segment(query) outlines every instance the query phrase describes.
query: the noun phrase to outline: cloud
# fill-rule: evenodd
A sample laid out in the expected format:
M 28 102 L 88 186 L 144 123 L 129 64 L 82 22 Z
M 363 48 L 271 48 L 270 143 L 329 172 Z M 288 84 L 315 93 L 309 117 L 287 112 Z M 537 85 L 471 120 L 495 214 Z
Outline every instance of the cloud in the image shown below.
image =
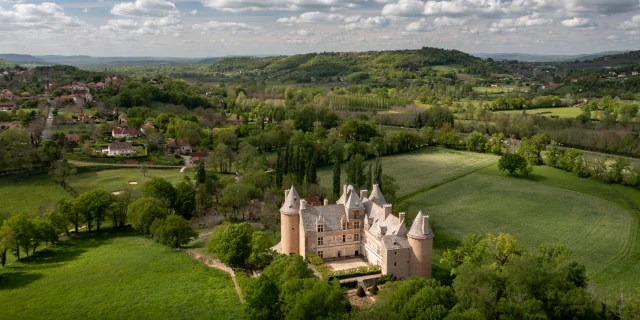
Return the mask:
M 344 0 L 267 0 L 269 1 L 261 0 L 200 0 L 203 6 L 221 11 L 234 12 L 270 11 L 296 11 L 313 8 L 347 7 L 352 8 L 359 3 L 364 3 L 371 2 L 368 0 L 358 0 L 354 1 Z
M 412 32 L 422 32 L 431 31 L 435 30 L 435 27 L 427 22 L 425 18 L 423 18 L 418 21 L 415 21 L 410 23 L 405 27 L 405 31 Z
M 383 7 L 382 14 L 384 16 L 403 16 L 405 17 L 410 16 L 419 16 L 423 14 L 425 9 L 425 4 L 423 1 L 415 0 L 400 0 L 396 3 L 387 4 Z
M 321 23 L 341 21 L 345 20 L 345 16 L 340 14 L 330 14 L 317 11 L 315 12 L 307 12 L 302 14 L 298 16 L 294 16 L 286 18 L 281 18 L 277 19 L 277 22 L 282 23 L 294 24 L 307 23 Z
M 559 2 L 564 2 L 564 7 L 568 12 L 590 13 L 611 14 L 628 12 L 640 9 L 640 1 L 636 0 L 568 0 Z M 552 0 L 546 0 L 550 2 Z
M 220 31 L 230 31 L 235 34 L 238 33 L 255 33 L 263 29 L 262 28 L 250 26 L 244 23 L 232 22 L 210 21 L 204 24 L 194 24 L 192 27 L 193 30 L 209 31 L 213 30 Z
M 311 39 L 311 36 L 315 35 L 315 31 L 312 29 L 301 29 L 289 32 L 280 38 L 281 42 L 286 44 L 293 45 L 307 45 L 316 44 L 320 41 L 316 39 Z
M 570 28 L 581 30 L 593 30 L 597 28 L 597 24 L 589 19 L 590 18 L 583 18 L 575 17 L 571 19 L 562 20 L 561 25 L 565 27 Z
M 194 11 L 193 9 L 190 13 L 191 15 L 195 15 L 199 12 L 198 11 L 194 9 Z
M 620 24 L 619 29 L 626 30 L 627 30 L 627 34 L 637 34 L 640 30 L 640 14 L 636 15 L 634 15 L 631 19 Z
M 442 17 L 438 17 L 434 19 L 434 24 L 439 27 L 444 27 L 459 26 L 464 25 L 467 21 L 466 19 L 456 18 Z
M 390 19 L 380 16 L 373 17 L 361 18 L 356 21 L 351 22 L 344 25 L 343 28 L 349 30 L 368 30 L 373 31 L 388 27 L 390 24 Z
M 70 27 L 79 27 L 85 23 L 76 18 L 67 16 L 62 8 L 55 3 L 45 2 L 40 4 L 14 4 L 11 9 L 7 10 L 0 8 L 0 30 L 33 29 L 62 29 Z
M 538 26 L 546 25 L 551 24 L 554 20 L 543 18 L 537 15 L 530 16 L 522 16 L 518 18 L 512 19 L 506 18 L 508 19 L 501 19 L 499 22 L 491 24 L 491 28 L 500 28 L 498 29 L 507 28 L 518 28 Z
M 127 17 L 139 17 L 150 18 L 172 16 L 176 16 L 180 14 L 174 3 L 162 0 L 137 0 L 134 2 L 126 2 L 114 5 L 110 12 L 113 15 Z

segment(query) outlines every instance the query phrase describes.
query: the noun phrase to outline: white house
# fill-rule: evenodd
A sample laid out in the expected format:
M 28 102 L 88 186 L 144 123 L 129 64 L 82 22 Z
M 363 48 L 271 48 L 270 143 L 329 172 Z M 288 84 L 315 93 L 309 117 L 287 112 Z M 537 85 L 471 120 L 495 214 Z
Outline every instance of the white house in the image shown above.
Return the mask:
M 112 137 L 117 139 L 122 138 L 128 138 L 137 137 L 141 136 L 141 133 L 135 128 L 127 128 L 117 127 L 119 128 L 114 128 L 112 131 Z
M 109 156 L 124 155 L 128 155 L 135 154 L 136 153 L 135 149 L 130 142 L 117 142 L 109 144 L 108 148 L 103 150 L 103 153 L 108 155 Z

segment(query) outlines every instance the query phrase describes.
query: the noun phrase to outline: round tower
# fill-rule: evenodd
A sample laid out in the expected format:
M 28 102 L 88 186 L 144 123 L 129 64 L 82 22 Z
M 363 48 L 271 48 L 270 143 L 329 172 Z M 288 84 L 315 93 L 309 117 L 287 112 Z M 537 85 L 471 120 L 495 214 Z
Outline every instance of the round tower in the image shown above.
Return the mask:
M 420 211 L 412 224 L 411 228 L 407 234 L 408 240 L 410 247 L 409 272 L 410 276 L 415 276 L 424 277 L 430 279 L 432 272 L 432 259 L 433 239 L 434 235 L 429 225 L 429 216 L 426 216 Z
M 294 254 L 301 254 L 300 251 L 299 241 L 300 237 L 300 217 L 299 213 L 300 207 L 300 199 L 298 194 L 293 185 L 290 190 L 285 190 L 285 200 L 283 205 L 280 209 L 281 217 L 281 253 L 289 255 Z

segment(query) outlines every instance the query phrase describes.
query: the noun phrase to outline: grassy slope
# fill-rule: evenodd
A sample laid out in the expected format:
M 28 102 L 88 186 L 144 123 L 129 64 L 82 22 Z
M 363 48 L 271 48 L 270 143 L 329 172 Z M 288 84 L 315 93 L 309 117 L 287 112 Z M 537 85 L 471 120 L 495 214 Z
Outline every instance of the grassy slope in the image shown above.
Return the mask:
M 0 270 L 0 300 L 3 306 L 2 315 L 8 319 L 163 319 L 237 319 L 241 314 L 241 308 L 231 280 L 226 273 L 205 266 L 184 253 L 172 250 L 128 231 L 107 231 L 100 233 L 81 233 L 77 239 L 48 251 L 43 252 L 24 262 L 12 264 L 10 268 Z
M 426 148 L 417 151 L 405 154 L 385 157 L 381 158 L 384 174 L 392 175 L 400 186 L 398 196 L 401 197 L 435 185 L 447 180 L 498 162 L 498 157 L 490 155 L 466 152 L 440 148 Z M 332 167 L 325 167 L 318 171 L 321 185 L 329 190 L 332 190 Z M 342 169 L 342 183 L 346 178 L 345 167 L 343 164 Z M 373 164 L 376 160 L 371 160 L 366 162 Z
M 179 182 L 183 180 L 185 176 L 193 177 L 192 173 L 180 173 L 178 168 L 172 169 L 150 169 L 144 178 L 139 168 L 127 168 L 123 169 L 117 169 L 77 174 L 69 180 L 69 185 L 75 190 L 80 193 L 96 189 L 103 189 L 109 192 L 117 191 L 129 188 L 136 189 L 146 182 L 155 177 L 164 178 L 173 183 Z M 128 183 L 134 181 L 139 183 L 136 185 L 129 185 Z
M 640 270 L 637 262 L 640 258 L 640 249 L 636 248 L 638 213 L 632 204 L 640 207 L 640 191 L 626 187 L 610 185 L 591 179 L 582 179 L 563 171 L 547 167 L 537 167 L 531 179 L 512 178 L 499 171 L 495 165 L 471 175 L 449 183 L 407 200 L 409 206 L 422 209 L 432 216 L 436 234 L 434 264 L 436 275 L 446 276 L 446 268 L 438 264 L 439 257 L 446 248 L 455 246 L 462 236 L 469 233 L 506 232 L 514 234 L 524 247 L 531 248 L 540 244 L 558 242 L 564 243 L 573 252 L 575 259 L 586 265 L 591 284 L 596 286 L 600 293 L 609 298 L 619 289 L 621 283 L 628 287 L 640 287 L 640 279 L 636 278 Z
M 39 213 L 53 205 L 60 198 L 71 197 L 66 191 L 52 180 L 50 176 L 45 174 L 29 177 L 23 180 L 17 181 L 12 177 L 8 177 L 0 178 L 0 197 L 2 204 L 0 208 L 0 213 L 6 212 L 11 214 L 26 213 Z

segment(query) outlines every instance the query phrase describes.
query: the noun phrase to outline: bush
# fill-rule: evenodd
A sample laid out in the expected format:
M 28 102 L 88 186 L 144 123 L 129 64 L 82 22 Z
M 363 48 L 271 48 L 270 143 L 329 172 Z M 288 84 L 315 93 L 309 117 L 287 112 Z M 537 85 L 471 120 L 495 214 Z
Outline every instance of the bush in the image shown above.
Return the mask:
M 366 295 L 366 294 L 363 288 L 361 287 L 363 286 L 358 286 L 358 288 L 356 294 L 359 297 L 365 297 Z
M 373 295 L 377 295 L 377 294 L 379 291 L 379 289 L 377 285 L 375 285 L 369 289 L 370 293 Z

